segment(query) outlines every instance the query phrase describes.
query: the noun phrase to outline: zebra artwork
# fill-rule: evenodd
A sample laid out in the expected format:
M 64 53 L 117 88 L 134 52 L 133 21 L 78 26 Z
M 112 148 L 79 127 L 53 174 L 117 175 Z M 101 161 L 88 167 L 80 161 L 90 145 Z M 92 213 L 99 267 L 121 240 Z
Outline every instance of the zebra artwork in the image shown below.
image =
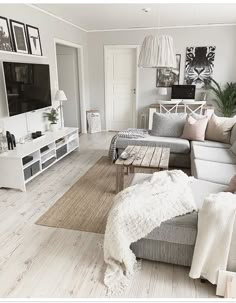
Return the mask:
M 196 88 L 203 88 L 210 84 L 213 71 L 215 55 L 215 51 L 216 47 L 214 46 L 210 46 L 208 47 L 187 47 L 186 52 L 185 75 L 185 80 L 186 84 L 196 85 Z

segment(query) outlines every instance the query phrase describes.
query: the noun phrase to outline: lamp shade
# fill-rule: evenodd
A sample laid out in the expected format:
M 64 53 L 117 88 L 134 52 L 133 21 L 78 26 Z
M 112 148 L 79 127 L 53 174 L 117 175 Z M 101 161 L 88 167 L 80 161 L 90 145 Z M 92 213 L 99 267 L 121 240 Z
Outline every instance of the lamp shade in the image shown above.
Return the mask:
M 164 95 L 162 96 L 167 95 L 167 88 L 165 87 L 158 87 L 158 95 Z
M 60 101 L 67 101 L 67 98 L 63 90 L 58 90 L 55 95 L 55 100 Z
M 176 57 L 172 37 L 163 35 L 158 38 L 159 37 L 153 36 L 146 36 L 142 44 L 139 59 L 139 67 L 148 68 L 176 68 Z
M 151 35 L 145 37 L 141 47 L 141 49 L 139 57 L 139 61 L 138 65 L 139 67 L 148 68 L 152 68 L 156 67 L 158 52 L 158 38 L 155 36 L 151 36 Z
M 176 56 L 174 48 L 173 41 L 172 37 L 162 35 L 164 36 L 160 36 L 158 42 L 158 51 L 157 62 L 156 67 L 161 68 L 172 68 L 172 69 L 176 68 Z

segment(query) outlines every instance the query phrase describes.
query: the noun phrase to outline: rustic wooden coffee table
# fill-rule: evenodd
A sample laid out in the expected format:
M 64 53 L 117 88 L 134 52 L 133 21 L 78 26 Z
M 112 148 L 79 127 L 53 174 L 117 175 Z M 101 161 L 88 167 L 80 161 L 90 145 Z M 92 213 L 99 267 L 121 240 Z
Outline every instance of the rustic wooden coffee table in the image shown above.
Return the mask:
M 125 151 L 130 155 L 128 159 L 124 160 L 118 158 L 115 163 L 117 171 L 116 174 L 116 192 L 123 190 L 124 186 L 124 168 L 127 167 L 130 172 L 133 173 L 135 168 L 144 168 L 160 170 L 164 170 L 168 169 L 170 153 L 170 148 L 159 147 L 137 146 L 130 145 L 126 147 Z

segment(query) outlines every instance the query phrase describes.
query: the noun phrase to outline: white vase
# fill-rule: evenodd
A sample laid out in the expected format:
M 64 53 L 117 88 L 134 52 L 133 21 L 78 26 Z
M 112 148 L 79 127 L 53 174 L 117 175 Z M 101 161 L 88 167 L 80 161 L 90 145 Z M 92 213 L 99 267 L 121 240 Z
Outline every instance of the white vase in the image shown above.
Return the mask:
M 50 131 L 54 132 L 58 130 L 58 124 L 50 124 Z

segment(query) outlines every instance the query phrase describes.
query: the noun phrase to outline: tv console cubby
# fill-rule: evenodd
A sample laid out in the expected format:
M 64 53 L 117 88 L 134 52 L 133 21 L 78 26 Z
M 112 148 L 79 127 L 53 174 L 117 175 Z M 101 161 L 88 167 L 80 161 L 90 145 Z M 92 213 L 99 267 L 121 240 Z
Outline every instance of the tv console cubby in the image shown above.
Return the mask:
M 18 189 L 22 191 L 26 191 L 26 184 L 37 176 L 56 163 L 71 152 L 79 147 L 79 137 L 77 128 L 66 128 L 68 127 L 52 132 L 46 132 L 42 137 L 27 141 L 23 144 L 17 144 L 16 149 L 0 154 L 0 187 Z

